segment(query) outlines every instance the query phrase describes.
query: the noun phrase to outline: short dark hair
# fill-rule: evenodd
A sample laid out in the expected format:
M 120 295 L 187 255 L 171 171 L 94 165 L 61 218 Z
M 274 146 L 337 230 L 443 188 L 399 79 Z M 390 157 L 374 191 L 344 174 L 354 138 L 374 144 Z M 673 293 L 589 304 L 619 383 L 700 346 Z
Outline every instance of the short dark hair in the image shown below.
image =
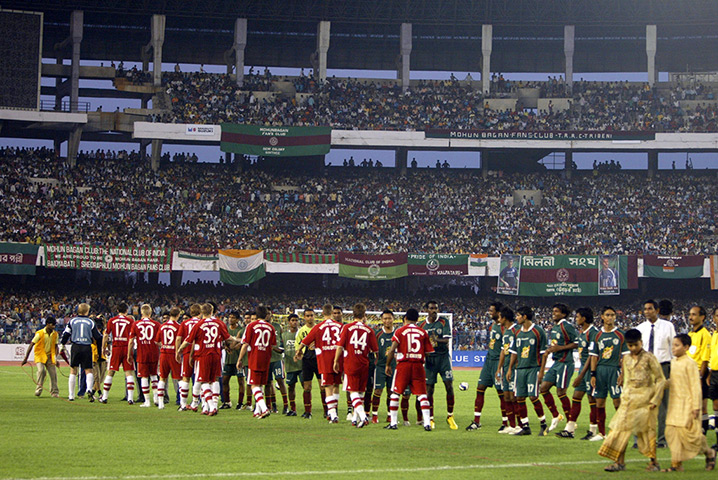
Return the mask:
M 288 320 L 290 320 L 294 318 L 299 318 L 297 314 L 293 313 L 292 313 L 288 316 Z
M 393 311 L 387 308 L 388 309 L 386 309 L 382 312 L 382 316 L 384 314 L 389 314 L 393 316 L 394 316 L 394 315 Z
M 576 315 L 581 315 L 584 319 L 585 323 L 592 324 L 594 319 L 593 311 L 589 308 L 585 307 L 581 307 L 576 310 Z
M 517 313 L 520 315 L 525 316 L 528 320 L 533 321 L 534 313 L 532 309 L 530 307 L 526 306 L 522 306 L 517 309 Z
M 428 305 L 434 304 L 438 306 L 438 302 L 434 300 L 430 300 L 425 304 L 425 308 L 427 308 L 430 306 Z
M 406 311 L 405 318 L 411 322 L 415 322 L 419 317 L 419 311 L 413 308 L 411 308 Z
M 333 310 L 337 310 L 337 309 L 343 312 L 343 310 L 341 306 L 337 305 L 333 305 Z
M 257 318 L 260 319 L 265 320 L 268 314 L 268 310 L 266 306 L 258 306 L 255 311 Z
M 635 343 L 642 340 L 642 336 L 640 331 L 634 328 L 627 330 L 625 334 L 625 339 L 626 343 Z
M 57 323 L 57 321 L 55 317 L 53 316 L 48 316 L 45 321 L 46 326 L 47 325 L 49 324 L 56 325 Z
M 658 313 L 665 316 L 670 315 L 673 313 L 673 304 L 670 300 L 666 299 L 662 299 L 658 304 Z
M 699 315 L 705 317 L 707 316 L 707 312 L 705 308 L 702 306 L 698 305 L 694 305 L 694 306 L 690 308 L 697 308 L 699 311 Z
M 246 311 L 244 315 L 246 316 L 250 316 L 250 317 L 256 313 L 252 311 Z
M 493 306 L 496 311 L 499 312 L 501 311 L 504 306 L 505 305 L 501 302 L 499 301 L 495 301 L 491 303 L 490 303 L 489 307 L 491 307 Z
M 552 306 L 552 308 L 559 309 L 562 314 L 566 317 L 570 314 L 570 310 L 568 306 L 562 303 L 557 303 Z
M 128 310 L 128 306 L 124 301 L 117 306 L 117 309 L 118 313 L 122 314 L 126 314 Z
M 643 302 L 644 307 L 647 304 L 652 304 L 655 309 L 658 309 L 658 304 L 655 300 L 651 299 L 648 299 Z
M 606 311 L 611 310 L 615 312 L 616 312 L 615 308 L 611 307 L 613 306 L 605 305 L 607 306 L 603 306 L 601 310 L 601 315 L 603 315 Z
M 674 338 L 680 341 L 685 347 L 689 347 L 692 345 L 692 341 L 690 336 L 687 334 L 683 333 L 675 336 Z
M 500 316 L 512 322 L 516 319 L 515 318 L 514 311 L 508 307 L 504 306 L 505 307 L 502 307 L 499 313 Z

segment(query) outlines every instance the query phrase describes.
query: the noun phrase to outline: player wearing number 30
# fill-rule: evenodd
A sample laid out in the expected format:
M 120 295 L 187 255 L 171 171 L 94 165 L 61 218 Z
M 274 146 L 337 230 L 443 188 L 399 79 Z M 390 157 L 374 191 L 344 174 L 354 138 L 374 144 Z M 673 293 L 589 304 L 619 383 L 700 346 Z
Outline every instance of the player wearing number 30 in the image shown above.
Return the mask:
M 406 311 L 403 326 L 396 330 L 392 339 L 392 345 L 387 355 L 386 375 L 391 376 L 391 364 L 396 352 L 397 365 L 392 384 L 392 394 L 390 400 L 390 414 L 391 422 L 385 429 L 397 430 L 399 402 L 399 396 L 410 386 L 412 394 L 416 395 L 421 408 L 425 431 L 431 431 L 430 404 L 427 396 L 426 381 L 424 366 L 425 355 L 434 351 L 429 335 L 426 331 L 416 326 L 419 314 L 416 309 L 411 308 Z
M 344 390 L 349 392 L 354 411 L 358 416 L 357 428 L 362 428 L 369 423 L 364 408 L 364 395 L 367 385 L 369 374 L 369 353 L 375 353 L 379 350 L 375 333 L 372 329 L 364 324 L 366 309 L 365 304 L 359 303 L 353 307 L 354 321 L 342 327 L 340 337 L 334 359 L 334 373 L 340 373 L 341 369 L 340 361 L 343 353 L 344 379 Z
M 141 386 L 143 395 L 145 400 L 141 407 L 150 407 L 150 380 L 154 391 L 154 402 L 158 404 L 157 391 L 157 378 L 159 355 L 159 350 L 155 342 L 155 337 L 159 329 L 160 323 L 151 318 L 152 310 L 151 305 L 145 304 L 140 309 L 142 317 L 139 321 L 135 322 L 132 326 L 130 338 L 130 348 L 128 348 L 127 361 L 131 363 L 132 357 L 132 341 L 135 341 L 137 352 L 137 371 Z

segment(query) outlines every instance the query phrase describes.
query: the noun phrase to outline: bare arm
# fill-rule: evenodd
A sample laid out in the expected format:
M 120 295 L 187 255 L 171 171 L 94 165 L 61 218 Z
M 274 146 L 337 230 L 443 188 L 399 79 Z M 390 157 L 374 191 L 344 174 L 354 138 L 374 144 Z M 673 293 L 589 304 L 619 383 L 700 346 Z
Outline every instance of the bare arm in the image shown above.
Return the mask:
M 333 369 L 335 373 L 340 373 L 339 362 L 340 358 L 343 353 L 344 349 L 342 346 L 337 346 L 336 353 L 335 353 Z
M 391 365 L 394 359 L 395 352 L 398 346 L 398 342 L 394 341 L 393 341 L 391 346 L 388 352 L 387 353 L 385 373 L 387 376 L 391 376 L 392 372 L 391 371 Z
M 239 369 L 241 369 L 243 365 L 242 362 L 244 357 L 247 352 L 248 348 L 248 344 L 242 344 L 242 345 L 238 359 L 236 366 Z
M 512 372 L 517 361 L 517 354 L 513 353 L 512 352 L 509 365 L 509 369 L 508 369 L 506 377 L 510 381 L 512 376 Z
M 26 353 L 21 365 L 25 365 L 26 364 L 29 357 L 31 351 L 33 350 L 35 344 L 34 342 L 30 344 L 30 345 L 26 351 Z

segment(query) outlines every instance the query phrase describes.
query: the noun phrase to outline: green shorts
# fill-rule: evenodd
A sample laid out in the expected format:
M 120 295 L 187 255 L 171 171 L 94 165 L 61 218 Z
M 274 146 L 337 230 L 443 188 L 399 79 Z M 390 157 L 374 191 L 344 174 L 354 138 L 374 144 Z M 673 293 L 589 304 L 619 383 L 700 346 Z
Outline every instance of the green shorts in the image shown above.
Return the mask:
M 573 362 L 554 362 L 550 369 L 544 374 L 543 382 L 547 382 L 555 385 L 559 389 L 567 389 L 570 385 L 570 381 L 575 369 Z
M 498 367 L 498 359 L 491 359 L 487 356 L 479 377 L 478 385 L 482 385 L 488 387 L 494 387 L 496 374 Z M 495 387 L 500 391 L 500 384 Z
M 393 376 L 387 376 L 385 372 L 385 366 L 380 365 L 376 367 L 373 378 L 373 383 L 374 389 L 384 389 L 387 385 L 391 386 Z
M 292 386 L 296 384 L 296 383 L 300 381 L 301 374 L 301 370 L 297 371 L 289 372 L 286 372 L 286 383 L 288 386 Z
M 513 392 L 515 384 L 515 367 L 514 369 L 512 378 L 510 382 L 507 379 L 507 374 L 509 370 L 509 365 L 510 364 L 506 363 L 502 368 L 502 376 L 501 381 L 502 379 L 501 390 L 504 392 Z
M 438 375 L 445 381 L 453 381 L 453 374 L 450 357 L 448 354 L 439 356 L 431 355 L 427 356 L 425 365 L 426 381 L 427 385 L 432 385 L 436 384 Z
M 526 368 L 516 369 L 514 373 L 515 377 L 514 392 L 516 397 L 521 398 L 534 397 L 538 396 L 539 390 L 538 379 L 539 367 L 532 367 L 530 368 Z
M 270 363 L 269 368 L 268 378 L 268 382 L 274 379 L 284 379 L 285 377 L 284 366 L 282 361 L 278 360 Z
M 596 386 L 593 390 L 593 396 L 596 398 L 606 399 L 609 393 L 612 399 L 620 398 L 621 394 L 621 388 L 618 384 L 619 368 L 611 366 L 604 366 L 598 365 L 596 372 Z
M 222 376 L 236 376 L 240 378 L 244 378 L 245 376 L 243 371 L 238 371 L 236 367 L 236 363 L 225 363 L 222 370 Z
M 592 395 L 592 389 L 590 385 L 590 379 L 591 377 L 590 372 L 588 369 L 582 380 L 577 387 L 575 387 L 574 391 L 584 392 Z M 582 364 L 581 369 L 584 368 Z

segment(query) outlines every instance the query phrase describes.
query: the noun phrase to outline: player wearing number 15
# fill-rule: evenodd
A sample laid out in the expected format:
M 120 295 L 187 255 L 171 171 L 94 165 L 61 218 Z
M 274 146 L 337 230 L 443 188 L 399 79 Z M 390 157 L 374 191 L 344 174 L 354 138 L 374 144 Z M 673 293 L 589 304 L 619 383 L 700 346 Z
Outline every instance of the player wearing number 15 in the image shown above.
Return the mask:
M 256 320 L 247 325 L 241 340 L 242 345 L 237 363 L 237 370 L 241 369 L 243 360 L 246 354 L 248 358 L 248 367 L 247 382 L 251 387 L 256 402 L 254 416 L 261 419 L 269 416 L 270 412 L 265 400 L 262 390 L 267 382 L 272 352 L 277 343 L 275 328 L 265 320 L 268 316 L 268 311 L 266 307 L 260 305 L 256 310 Z
M 176 345 L 175 341 L 179 327 L 178 319 L 180 314 L 179 308 L 173 307 L 169 313 L 169 320 L 162 324 L 159 328 L 156 335 L 155 340 L 160 347 L 159 373 L 158 394 L 158 409 L 164 409 L 164 399 L 166 386 L 168 377 L 171 373 L 173 381 L 181 379 L 181 366 L 176 359 Z
M 349 393 L 354 411 L 358 416 L 357 428 L 362 428 L 369 423 L 364 408 L 364 395 L 367 385 L 369 374 L 369 353 L 376 353 L 378 349 L 377 339 L 373 330 L 364 324 L 366 309 L 365 304 L 359 303 L 353 307 L 354 321 L 343 326 L 341 332 L 334 359 L 334 372 L 338 374 L 341 370 L 340 360 L 343 354 L 344 380 L 344 389 Z
M 132 354 L 132 341 L 135 341 L 137 352 L 137 370 L 143 395 L 145 400 L 141 407 L 150 407 L 150 380 L 155 391 L 154 393 L 155 403 L 157 403 L 157 375 L 159 356 L 159 349 L 155 342 L 155 338 L 160 326 L 159 322 L 151 318 L 152 310 L 150 304 L 143 304 L 140 310 L 142 318 L 133 324 L 130 335 L 130 348 L 128 348 L 128 355 L 127 360 L 131 362 Z
M 392 384 L 392 394 L 390 398 L 390 424 L 385 429 L 396 430 L 398 421 L 399 397 L 409 386 L 412 394 L 416 395 L 421 408 L 425 431 L 431 431 L 430 404 L 427 396 L 426 381 L 424 366 L 425 355 L 434 351 L 429 335 L 426 331 L 416 326 L 419 314 L 416 309 L 411 308 L 406 311 L 404 319 L 404 325 L 395 331 L 392 340 L 392 344 L 386 358 L 386 375 L 391 376 L 391 364 L 396 353 L 397 364 Z

